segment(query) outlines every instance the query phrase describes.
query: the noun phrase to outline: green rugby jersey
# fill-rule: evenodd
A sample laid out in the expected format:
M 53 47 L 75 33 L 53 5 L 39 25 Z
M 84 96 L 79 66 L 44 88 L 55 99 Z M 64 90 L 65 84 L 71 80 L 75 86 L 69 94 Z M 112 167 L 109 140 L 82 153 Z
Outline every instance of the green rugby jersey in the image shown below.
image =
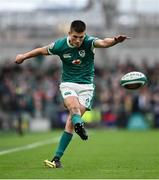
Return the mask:
M 82 45 L 78 48 L 70 45 L 68 37 L 66 37 L 59 39 L 51 44 L 48 48 L 48 50 L 49 54 L 58 55 L 60 58 L 62 62 L 63 67 L 62 76 L 62 82 L 71 82 L 83 84 L 89 84 L 93 83 L 94 79 L 94 54 L 93 49 L 94 51 L 93 43 L 96 38 L 87 35 L 86 34 L 83 42 Z

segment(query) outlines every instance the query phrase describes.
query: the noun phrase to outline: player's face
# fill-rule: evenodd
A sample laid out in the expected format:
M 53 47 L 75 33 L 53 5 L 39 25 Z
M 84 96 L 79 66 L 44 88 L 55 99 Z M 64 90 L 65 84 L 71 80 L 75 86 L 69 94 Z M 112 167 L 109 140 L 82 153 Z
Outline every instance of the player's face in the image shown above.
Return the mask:
M 74 31 L 70 31 L 72 32 L 69 32 L 69 38 L 70 44 L 76 47 L 80 47 L 83 42 L 85 35 L 85 31 L 80 33 Z

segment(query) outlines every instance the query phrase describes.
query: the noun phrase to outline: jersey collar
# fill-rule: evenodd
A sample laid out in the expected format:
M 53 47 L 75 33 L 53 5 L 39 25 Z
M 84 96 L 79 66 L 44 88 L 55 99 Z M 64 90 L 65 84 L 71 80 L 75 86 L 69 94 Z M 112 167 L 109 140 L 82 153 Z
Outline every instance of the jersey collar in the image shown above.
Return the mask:
M 67 37 L 67 45 L 71 48 L 75 48 L 75 46 L 71 45 L 69 41 L 69 37 Z

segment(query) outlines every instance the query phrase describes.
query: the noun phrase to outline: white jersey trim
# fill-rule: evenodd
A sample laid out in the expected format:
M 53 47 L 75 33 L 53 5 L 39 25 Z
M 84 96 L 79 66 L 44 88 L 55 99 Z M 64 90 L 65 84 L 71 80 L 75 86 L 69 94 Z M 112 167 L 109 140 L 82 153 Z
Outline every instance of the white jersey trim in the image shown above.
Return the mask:
M 71 48 L 75 48 L 75 46 L 71 45 L 69 42 L 69 37 L 67 37 L 67 45 Z
M 55 43 L 54 42 L 52 43 L 49 45 L 48 44 L 47 50 L 50 55 L 54 55 L 53 54 L 50 50 L 51 49 L 54 47 Z

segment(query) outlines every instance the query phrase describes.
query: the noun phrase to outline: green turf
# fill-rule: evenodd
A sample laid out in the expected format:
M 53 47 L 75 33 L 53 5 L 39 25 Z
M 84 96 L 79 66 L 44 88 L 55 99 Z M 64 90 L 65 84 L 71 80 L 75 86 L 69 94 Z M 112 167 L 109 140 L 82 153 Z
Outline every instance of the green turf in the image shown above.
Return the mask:
M 89 130 L 90 136 L 89 141 L 85 142 L 81 141 L 77 136 L 73 139 L 62 160 L 64 168 L 60 169 L 48 169 L 43 166 L 43 159 L 51 158 L 57 144 L 55 143 L 42 146 L 28 150 L 21 151 L 3 155 L 0 155 L 0 178 L 11 178 L 9 179 L 17 178 L 24 179 L 34 178 L 41 179 L 39 178 L 48 179 L 46 178 L 54 179 L 85 178 L 95 179 L 110 178 L 144 178 L 142 179 L 151 178 L 159 178 L 159 131 L 122 131 L 110 130 L 104 129 L 106 130 Z M 23 137 L 19 137 L 15 134 L 6 134 L 0 133 L 0 151 L 7 149 L 23 146 L 28 144 L 45 140 L 58 136 L 62 133 L 58 131 L 57 132 L 39 133 L 35 133 L 27 134 Z

